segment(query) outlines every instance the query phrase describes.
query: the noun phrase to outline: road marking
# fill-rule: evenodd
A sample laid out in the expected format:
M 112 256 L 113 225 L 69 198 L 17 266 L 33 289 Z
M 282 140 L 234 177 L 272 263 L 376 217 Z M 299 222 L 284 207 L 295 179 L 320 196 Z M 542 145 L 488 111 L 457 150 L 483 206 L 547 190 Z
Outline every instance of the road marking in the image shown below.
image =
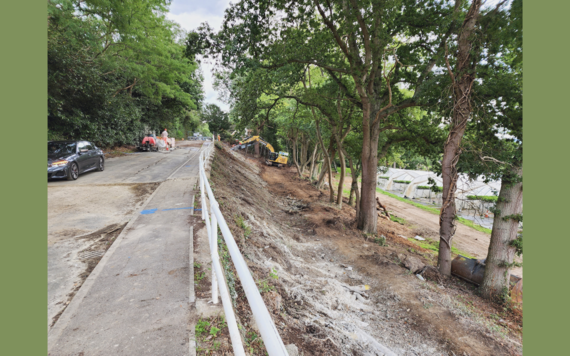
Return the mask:
M 157 209 L 148 209 L 141 211 L 141 213 L 139 214 L 145 215 L 149 214 L 153 214 L 158 211 L 160 211 Z M 193 207 L 181 207 L 177 208 L 171 208 L 159 210 L 162 211 L 181 210 L 193 209 Z

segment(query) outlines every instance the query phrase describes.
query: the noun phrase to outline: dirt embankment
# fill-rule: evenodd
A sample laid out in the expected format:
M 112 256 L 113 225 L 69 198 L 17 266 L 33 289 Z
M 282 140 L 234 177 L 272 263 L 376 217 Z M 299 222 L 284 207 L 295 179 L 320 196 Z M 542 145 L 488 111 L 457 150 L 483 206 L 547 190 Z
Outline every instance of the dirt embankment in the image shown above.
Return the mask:
M 439 215 L 420 209 L 410 204 L 398 200 L 383 194 L 377 193 L 376 195 L 380 200 L 388 209 L 390 213 L 394 213 L 397 217 L 405 219 L 409 226 L 414 229 L 413 233 L 435 241 L 439 241 Z M 452 243 L 458 250 L 463 251 L 476 258 L 482 259 L 487 257 L 490 242 L 490 234 L 476 230 L 457 222 L 457 228 Z M 347 176 L 343 185 L 346 190 L 350 191 L 352 180 L 350 176 Z M 523 267 L 518 267 L 511 270 L 512 274 L 522 277 L 523 271 Z M 333 185 L 338 186 L 337 178 L 341 175 L 336 174 Z M 517 262 L 522 262 L 522 258 L 517 258 Z
M 286 345 L 293 344 L 305 355 L 365 355 L 386 353 L 386 348 L 399 355 L 517 355 L 522 353 L 522 319 L 519 314 L 483 300 L 476 295 L 474 287 L 456 279 L 445 279 L 434 273 L 423 273 L 428 281 L 423 281 L 405 267 L 415 268 L 436 263 L 434 256 L 398 235 L 410 236 L 413 232 L 407 227 L 385 219 L 379 219 L 378 232 L 386 237 L 386 242 L 371 236 L 366 236 L 356 229 L 354 208 L 344 204 L 342 211 L 328 202 L 328 194 L 320 191 L 306 181 L 297 178 L 294 169 L 267 167 L 238 153 L 217 149 L 212 166 L 211 180 L 223 213 L 244 255 Z M 258 334 L 238 279 L 232 289 L 237 292 L 236 307 L 247 345 L 253 345 L 253 354 L 264 354 L 263 347 L 253 341 Z

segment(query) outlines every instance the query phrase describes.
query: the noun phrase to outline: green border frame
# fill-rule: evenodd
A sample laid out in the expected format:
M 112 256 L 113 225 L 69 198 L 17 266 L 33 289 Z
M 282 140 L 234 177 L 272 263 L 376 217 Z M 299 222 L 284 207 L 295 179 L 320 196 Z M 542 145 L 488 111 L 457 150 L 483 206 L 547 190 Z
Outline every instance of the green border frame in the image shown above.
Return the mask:
M 47 83 L 47 51 L 46 0 L 3 2 L 0 14 L 0 32 L 2 36 L 0 103 L 3 127 L 4 166 L 1 222 L 2 238 L 0 265 L 2 285 L 2 320 L 0 334 L 0 352 L 7 355 L 38 355 L 47 353 L 47 203 L 45 172 L 39 170 L 45 162 Z M 547 190 L 541 178 L 543 170 L 556 167 L 556 176 L 564 177 L 569 170 L 564 159 L 569 140 L 570 122 L 566 117 L 568 98 L 567 63 L 569 59 L 567 42 L 569 2 L 563 1 L 551 2 L 525 0 L 524 4 L 525 90 L 524 128 L 526 133 L 525 168 L 527 188 L 525 212 L 525 270 L 524 349 L 525 355 L 564 355 L 568 315 L 568 279 L 565 274 L 556 275 L 566 270 L 570 243 L 567 230 L 561 224 L 569 219 L 564 195 L 559 196 L 556 191 Z
M 45 167 L 47 123 L 47 4 L 45 0 L 2 2 L 0 14 L 1 54 L 0 108 L 2 112 L 3 146 L 2 195 L 2 236 L 0 264 L 2 300 L 0 339 L 0 355 L 47 355 L 47 200 Z
M 561 225 L 569 221 L 567 201 L 562 189 L 557 189 L 556 184 L 545 184 L 544 171 L 555 177 L 566 178 L 569 171 L 566 156 L 568 149 L 570 126 L 568 118 L 568 65 L 570 50 L 567 44 L 569 1 L 533 1 L 527 0 L 523 2 L 524 50 L 524 90 L 526 94 L 524 101 L 524 130 L 526 137 L 524 156 L 524 181 L 526 185 L 524 212 L 525 217 L 524 252 L 524 278 L 525 282 L 524 305 L 524 340 L 523 349 L 525 355 L 560 355 L 569 353 L 566 346 L 569 314 L 567 265 L 570 242 L 567 226 Z

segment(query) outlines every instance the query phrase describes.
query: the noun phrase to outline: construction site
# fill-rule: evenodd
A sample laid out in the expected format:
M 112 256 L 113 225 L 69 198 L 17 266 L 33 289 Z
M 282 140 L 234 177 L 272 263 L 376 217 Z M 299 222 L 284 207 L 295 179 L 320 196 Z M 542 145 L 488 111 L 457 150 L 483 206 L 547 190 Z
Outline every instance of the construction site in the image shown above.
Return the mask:
M 413 238 L 423 228 L 379 218 L 378 237 L 367 236 L 355 228 L 355 209 L 345 204 L 341 210 L 327 201 L 326 192 L 318 190 L 307 181 L 297 177 L 294 168 L 278 169 L 266 166 L 263 160 L 232 151 L 220 145 L 212 161 L 211 182 L 222 211 L 268 308 L 285 345 L 293 344 L 299 355 L 522 355 L 522 310 L 505 308 L 477 296 L 475 285 L 455 277 L 445 278 L 435 271 L 436 260 L 433 252 L 415 243 Z M 239 280 L 235 278 L 229 258 L 220 257 L 225 264 L 227 282 L 250 354 L 263 355 L 265 350 Z M 232 354 L 228 336 L 221 317 L 217 315 L 198 320 L 200 333 L 196 338 L 198 354 Z M 210 280 L 207 272 L 197 283 L 197 298 L 210 298 Z M 211 337 L 211 329 L 219 328 L 221 337 Z M 386 203 L 388 211 L 392 211 L 390 203 Z M 225 249 L 220 239 L 220 251 Z

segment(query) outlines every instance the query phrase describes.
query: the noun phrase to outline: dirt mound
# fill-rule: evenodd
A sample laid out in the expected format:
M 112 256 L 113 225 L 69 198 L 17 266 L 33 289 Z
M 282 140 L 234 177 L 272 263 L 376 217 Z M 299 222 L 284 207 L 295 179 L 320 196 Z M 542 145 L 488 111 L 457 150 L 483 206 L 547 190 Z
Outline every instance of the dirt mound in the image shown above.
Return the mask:
M 211 181 L 220 206 L 268 306 L 285 344 L 295 344 L 303 355 L 350 355 L 389 354 L 389 350 L 398 355 L 509 355 L 522 353 L 520 330 L 498 323 L 494 316 L 504 319 L 508 316 L 497 306 L 488 303 L 475 295 L 473 287 L 459 281 L 448 281 L 438 284 L 422 280 L 404 266 L 405 260 L 414 262 L 412 269 L 435 264 L 434 255 L 400 236 L 412 236 L 412 231 L 406 226 L 384 219 L 378 219 L 378 236 L 366 236 L 356 229 L 355 209 L 345 204 L 341 210 L 328 201 L 328 195 L 319 191 L 305 179 L 300 179 L 293 168 L 266 167 L 262 162 L 225 149 L 217 149 L 212 165 Z M 247 342 L 257 331 L 238 279 L 235 284 L 236 308 Z M 253 354 L 264 354 L 263 348 L 255 346 Z

